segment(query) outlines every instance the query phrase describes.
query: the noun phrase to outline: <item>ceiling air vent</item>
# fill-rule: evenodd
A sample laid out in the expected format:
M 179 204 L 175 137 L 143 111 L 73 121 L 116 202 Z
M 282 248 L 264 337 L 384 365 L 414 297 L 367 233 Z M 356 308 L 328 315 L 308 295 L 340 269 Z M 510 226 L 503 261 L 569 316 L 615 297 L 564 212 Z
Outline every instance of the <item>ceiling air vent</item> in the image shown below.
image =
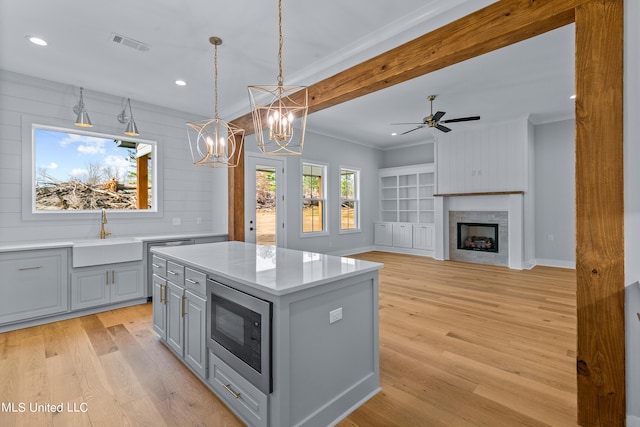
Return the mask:
M 114 33 L 111 33 L 110 37 L 111 41 L 134 49 L 143 52 L 148 52 L 152 47 L 149 45 L 125 36 Z

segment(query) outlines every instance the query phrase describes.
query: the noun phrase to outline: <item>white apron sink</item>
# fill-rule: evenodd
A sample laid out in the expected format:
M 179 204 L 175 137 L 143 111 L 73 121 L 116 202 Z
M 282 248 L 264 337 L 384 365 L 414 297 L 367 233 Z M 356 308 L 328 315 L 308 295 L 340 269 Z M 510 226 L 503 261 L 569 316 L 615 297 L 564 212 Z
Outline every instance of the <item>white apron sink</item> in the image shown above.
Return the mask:
M 98 265 L 109 264 L 142 260 L 143 256 L 143 242 L 132 237 L 124 237 L 122 238 L 113 238 L 77 241 L 73 243 L 72 250 L 72 264 L 74 268 Z

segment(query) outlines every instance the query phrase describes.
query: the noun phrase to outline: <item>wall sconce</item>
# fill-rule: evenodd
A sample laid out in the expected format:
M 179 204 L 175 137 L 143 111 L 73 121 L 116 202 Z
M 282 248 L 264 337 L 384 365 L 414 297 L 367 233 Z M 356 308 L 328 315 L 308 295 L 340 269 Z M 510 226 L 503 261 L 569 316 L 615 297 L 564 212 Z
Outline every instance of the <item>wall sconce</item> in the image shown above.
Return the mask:
M 127 99 L 127 104 L 117 118 L 120 123 L 127 123 L 127 125 L 124 134 L 130 136 L 138 136 L 139 134 L 138 130 L 133 117 L 130 101 L 130 98 Z M 130 116 L 126 116 L 126 108 L 128 104 L 130 112 Z
M 80 91 L 80 99 L 78 104 L 73 107 L 73 112 L 77 114 L 77 119 L 76 117 L 75 125 L 81 127 L 92 127 L 92 123 L 89 117 L 88 113 L 85 108 L 85 105 L 83 101 L 83 89 L 81 86 Z

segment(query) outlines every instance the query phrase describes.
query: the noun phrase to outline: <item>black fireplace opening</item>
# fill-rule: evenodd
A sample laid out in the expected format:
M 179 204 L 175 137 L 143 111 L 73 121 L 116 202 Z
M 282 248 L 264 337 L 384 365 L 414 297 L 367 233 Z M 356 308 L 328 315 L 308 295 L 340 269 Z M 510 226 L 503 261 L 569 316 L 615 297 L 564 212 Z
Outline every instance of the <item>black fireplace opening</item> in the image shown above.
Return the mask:
M 457 248 L 463 250 L 467 250 L 499 253 L 498 244 L 498 224 L 486 223 L 457 223 Z

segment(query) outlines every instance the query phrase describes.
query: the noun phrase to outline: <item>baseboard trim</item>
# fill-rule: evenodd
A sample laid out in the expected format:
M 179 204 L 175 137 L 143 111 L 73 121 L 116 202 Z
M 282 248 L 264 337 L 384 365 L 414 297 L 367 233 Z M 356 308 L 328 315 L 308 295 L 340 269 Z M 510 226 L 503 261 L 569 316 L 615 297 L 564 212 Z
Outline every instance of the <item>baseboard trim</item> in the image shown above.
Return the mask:
M 563 268 L 574 269 L 576 268 L 575 261 L 554 260 L 552 259 L 545 259 L 535 258 L 535 265 L 544 266 Z

